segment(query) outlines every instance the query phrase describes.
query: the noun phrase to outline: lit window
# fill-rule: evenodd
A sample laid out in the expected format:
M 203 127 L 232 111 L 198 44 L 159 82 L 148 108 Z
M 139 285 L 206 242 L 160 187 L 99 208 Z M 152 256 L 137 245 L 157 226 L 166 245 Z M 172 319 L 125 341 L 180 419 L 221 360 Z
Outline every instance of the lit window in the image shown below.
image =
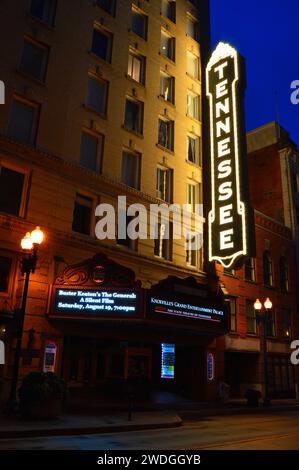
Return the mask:
M 159 118 L 158 140 L 158 144 L 172 151 L 173 151 L 174 145 L 174 122 L 170 120 L 163 118 Z
M 193 18 L 189 16 L 187 16 L 187 35 L 191 37 L 196 41 L 198 42 L 199 40 L 199 25 L 198 21 Z
M 132 78 L 134 80 L 142 84 L 144 84 L 145 80 L 145 59 L 143 56 L 136 54 L 133 52 L 129 51 L 128 70 L 128 76 Z
M 167 223 L 157 223 L 156 226 L 155 241 L 154 252 L 155 256 L 168 260 L 172 260 L 172 248 L 173 230 L 173 226 L 171 222 Z
M 173 61 L 175 60 L 175 39 L 167 34 L 163 31 L 161 31 L 161 53 L 168 58 Z
M 196 211 L 196 207 L 199 203 L 200 193 L 200 187 L 198 183 L 193 182 L 191 183 L 187 183 L 187 203 L 189 207 L 191 212 L 195 213 Z
M 53 25 L 56 7 L 56 0 L 31 0 L 30 13 L 30 14 L 46 24 Z
M 90 108 L 100 114 L 106 114 L 107 103 L 108 89 L 108 83 L 104 80 L 97 79 L 89 77 L 88 80 L 88 86 L 87 93 L 86 106 Z
M 73 219 L 72 230 L 79 233 L 83 234 L 90 235 L 91 229 L 91 219 L 92 215 L 93 201 L 91 198 L 78 194 L 76 196 L 73 215 Z
M 156 189 L 156 193 L 158 198 L 170 203 L 172 202 L 172 196 L 173 176 L 173 172 L 171 169 L 167 169 L 159 167 L 157 168 Z
M 199 58 L 191 52 L 187 51 L 187 72 L 188 74 L 196 79 L 199 79 Z
M 133 8 L 132 11 L 132 31 L 136 34 L 142 38 L 146 40 L 147 38 L 147 27 L 148 19 L 146 15 L 138 11 Z
M 140 181 L 141 159 L 141 155 L 136 153 L 124 151 L 122 156 L 121 179 L 122 183 L 127 185 L 138 190 L 140 189 Z
M 198 251 L 196 248 L 196 236 L 191 236 L 186 239 L 186 246 L 187 244 L 186 251 L 186 261 L 187 265 L 194 267 L 197 267 L 198 261 Z
M 174 103 L 174 77 L 173 77 L 166 73 L 162 71 L 160 73 L 160 96 L 162 96 L 163 97 L 165 101 L 169 101 L 170 103 Z
M 35 144 L 38 124 L 39 116 L 39 105 L 17 98 L 14 98 L 13 100 L 9 122 L 8 129 L 8 136 L 20 141 L 26 143 L 33 145 Z
M 100 58 L 104 60 L 109 63 L 111 62 L 112 46 L 112 42 L 113 38 L 112 34 L 111 34 L 106 31 L 100 30 L 96 27 L 93 32 L 93 36 L 92 43 L 91 52 Z
M 197 120 L 199 120 L 199 96 L 194 93 L 190 91 L 188 91 L 187 94 L 187 115 Z
M 94 134 L 84 131 L 81 136 L 80 159 L 80 164 L 86 168 L 96 172 L 99 172 L 101 168 L 101 164 L 103 149 L 104 140 L 104 136 L 99 134 Z
M 282 323 L 281 321 L 282 327 L 282 336 L 287 338 L 291 338 L 293 337 L 292 330 L 292 313 L 290 309 L 283 309 L 282 312 Z
M 10 274 L 11 272 L 12 263 L 12 259 L 1 255 L 0 258 L 0 292 L 3 293 L 3 292 L 7 293 L 8 291 Z
M 199 137 L 192 135 L 188 135 L 187 138 L 187 160 L 192 163 L 199 165 L 200 163 L 200 141 Z
M 169 19 L 173 22 L 175 23 L 176 19 L 176 2 L 172 0 L 162 0 L 161 3 L 161 14 L 165 17 Z
M 3 166 L 0 166 L 0 211 L 11 215 L 18 216 L 20 215 L 20 213 L 23 195 L 25 179 L 25 175 L 24 174 Z
M 125 120 L 124 125 L 126 129 L 131 130 L 140 134 L 142 134 L 143 130 L 143 103 L 139 101 L 136 101 L 128 98 L 126 99 L 125 110 Z
M 38 43 L 32 41 L 28 39 L 25 39 L 22 54 L 20 65 L 20 70 L 28 75 L 29 75 L 40 81 L 44 81 L 46 73 L 48 58 L 48 47 L 42 45 Z

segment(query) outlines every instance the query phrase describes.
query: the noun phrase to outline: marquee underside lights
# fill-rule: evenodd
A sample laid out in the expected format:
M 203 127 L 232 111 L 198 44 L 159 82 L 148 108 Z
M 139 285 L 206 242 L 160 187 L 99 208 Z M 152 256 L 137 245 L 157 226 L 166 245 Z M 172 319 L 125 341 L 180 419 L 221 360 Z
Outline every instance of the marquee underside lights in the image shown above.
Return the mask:
M 243 102 L 244 83 L 240 56 L 236 50 L 228 44 L 219 43 L 212 55 L 206 69 L 207 95 L 209 100 L 210 110 L 211 154 L 211 183 L 212 205 L 208 218 L 209 232 L 209 262 L 217 261 L 227 268 L 232 268 L 245 256 L 249 256 L 248 223 L 248 211 L 244 179 L 244 162 L 246 158 L 246 137 L 242 123 L 243 113 Z

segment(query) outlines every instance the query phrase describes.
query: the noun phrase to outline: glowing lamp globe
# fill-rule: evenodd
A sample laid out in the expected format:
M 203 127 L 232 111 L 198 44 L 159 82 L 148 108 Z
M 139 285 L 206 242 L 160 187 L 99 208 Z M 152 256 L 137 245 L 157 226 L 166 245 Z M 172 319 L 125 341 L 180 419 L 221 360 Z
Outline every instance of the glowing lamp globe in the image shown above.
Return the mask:
M 260 311 L 262 309 L 262 305 L 259 299 L 256 299 L 255 303 L 254 304 L 254 309 Z
M 23 250 L 31 250 L 33 246 L 33 242 L 32 241 L 30 232 L 26 232 L 28 233 L 23 238 L 21 241 L 21 246 Z
M 44 236 L 43 232 L 38 225 L 31 233 L 31 237 L 32 241 L 33 244 L 37 244 L 40 245 L 42 243 Z
M 266 310 L 268 310 L 272 309 L 272 303 L 270 299 L 268 298 L 267 298 L 264 303 L 264 306 Z

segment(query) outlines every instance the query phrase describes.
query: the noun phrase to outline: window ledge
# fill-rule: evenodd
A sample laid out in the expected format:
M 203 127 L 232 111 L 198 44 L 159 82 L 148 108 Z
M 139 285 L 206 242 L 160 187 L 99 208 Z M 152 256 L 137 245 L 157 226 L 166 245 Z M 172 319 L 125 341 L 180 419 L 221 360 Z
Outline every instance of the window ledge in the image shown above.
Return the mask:
M 157 96 L 159 100 L 163 102 L 163 103 L 168 105 L 172 107 L 174 110 L 176 107 L 176 106 L 173 102 L 166 100 L 165 99 L 163 96 L 164 95 L 159 95 Z
M 46 88 L 46 84 L 45 81 L 43 81 L 34 77 L 19 69 L 16 69 L 16 73 L 26 79 L 30 80 L 36 84 L 42 87 Z
M 193 41 L 199 46 L 200 44 L 200 39 L 196 39 L 192 36 L 187 33 L 186 32 L 186 37 L 189 38 Z
M 186 71 L 186 75 L 190 78 L 197 82 L 199 84 L 201 84 L 201 82 L 200 78 L 197 78 L 187 72 Z
M 121 127 L 126 131 L 142 139 L 144 139 L 144 135 L 143 134 L 138 132 L 139 131 L 133 131 L 135 130 L 126 127 L 124 123 Z
M 199 124 L 201 123 L 201 119 L 198 118 L 198 119 L 194 117 L 193 116 L 188 114 L 189 113 L 186 113 L 186 117 L 190 119 L 196 123 Z
M 163 58 L 167 60 L 170 64 L 175 65 L 175 58 L 174 60 L 170 58 L 159 50 L 158 54 Z
M 99 56 L 92 51 L 90 50 L 88 50 L 88 54 L 94 59 L 100 63 L 104 65 L 111 65 L 111 59 L 110 61 L 106 60 L 103 58 Z
M 125 78 L 127 79 L 135 85 L 138 85 L 144 89 L 145 89 L 145 84 L 138 81 L 137 81 L 130 76 L 131 75 L 125 74 Z
M 84 103 L 83 102 L 82 106 L 86 111 L 91 112 L 97 116 L 104 120 L 106 120 L 108 119 L 107 114 L 105 114 L 101 113 L 90 107 Z
M 197 169 L 202 170 L 202 165 L 199 163 L 195 163 L 191 161 L 190 161 L 187 159 L 185 159 L 185 162 L 191 165 Z
M 129 33 L 144 41 L 145 42 L 147 42 L 147 37 L 140 36 L 139 34 L 135 32 L 130 28 L 128 29 L 128 33 Z
M 158 143 L 156 143 L 156 147 L 172 155 L 176 154 L 174 152 L 174 151 L 167 148 Z
M 258 284 L 257 281 L 254 281 L 244 278 L 244 281 L 248 283 L 253 285 L 257 285 Z
M 160 12 L 160 16 L 162 20 L 167 21 L 167 24 L 169 24 L 173 26 L 176 26 L 176 20 L 173 20 L 166 16 L 161 13 L 163 12 Z
M 28 19 L 32 20 L 45 28 L 50 31 L 53 31 L 55 26 L 54 23 L 52 24 L 47 23 L 43 21 L 37 17 L 33 15 L 29 12 L 26 13 L 27 19 Z

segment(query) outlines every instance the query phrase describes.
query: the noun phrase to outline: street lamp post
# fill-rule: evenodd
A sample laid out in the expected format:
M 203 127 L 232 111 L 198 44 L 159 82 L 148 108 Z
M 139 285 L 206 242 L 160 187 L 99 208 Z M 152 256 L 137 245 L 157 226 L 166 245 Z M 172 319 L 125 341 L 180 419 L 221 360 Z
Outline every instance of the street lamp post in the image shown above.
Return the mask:
M 271 401 L 269 397 L 269 390 L 268 373 L 267 350 L 267 330 L 266 326 L 268 319 L 268 313 L 272 308 L 272 303 L 270 299 L 266 298 L 264 305 L 265 310 L 263 313 L 263 308 L 262 304 L 258 298 L 254 304 L 254 308 L 256 312 L 257 319 L 261 324 L 262 343 L 262 347 L 264 367 L 264 398 L 263 405 L 266 407 L 271 405 Z
M 21 354 L 22 342 L 24 323 L 30 275 L 30 274 L 35 272 L 38 256 L 39 245 L 43 242 L 44 235 L 40 227 L 36 227 L 32 232 L 28 232 L 21 241 L 21 245 L 24 255 L 22 259 L 21 270 L 23 276 L 25 275 L 24 287 L 23 292 L 21 308 L 19 314 L 19 318 L 17 334 L 17 339 L 14 360 L 11 385 L 10 394 L 7 408 L 9 412 L 14 412 L 18 410 L 17 389 L 19 373 L 19 369 Z

